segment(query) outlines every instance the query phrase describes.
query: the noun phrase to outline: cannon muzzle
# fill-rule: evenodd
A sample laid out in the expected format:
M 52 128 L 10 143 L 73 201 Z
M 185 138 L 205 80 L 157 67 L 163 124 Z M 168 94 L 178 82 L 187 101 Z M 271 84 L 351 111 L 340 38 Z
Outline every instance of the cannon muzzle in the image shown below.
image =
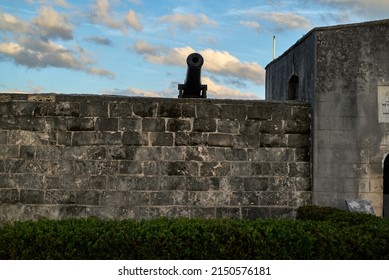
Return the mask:
M 178 98 L 206 98 L 207 85 L 201 85 L 201 68 L 204 62 L 203 58 L 200 54 L 196 53 L 191 53 L 187 58 L 187 65 L 188 65 L 186 77 L 184 84 L 179 84 L 178 86 L 179 94 Z

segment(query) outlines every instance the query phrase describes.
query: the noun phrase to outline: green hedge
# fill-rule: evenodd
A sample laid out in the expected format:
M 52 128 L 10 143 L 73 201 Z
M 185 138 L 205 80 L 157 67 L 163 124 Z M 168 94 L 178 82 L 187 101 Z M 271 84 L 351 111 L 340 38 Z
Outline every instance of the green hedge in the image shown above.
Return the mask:
M 297 209 L 297 219 L 300 220 L 323 221 L 328 221 L 337 223 L 340 225 L 351 226 L 363 224 L 369 222 L 379 221 L 383 218 L 377 216 L 365 213 L 359 212 L 349 212 L 347 211 L 329 207 L 322 207 L 311 205 L 306 206 L 302 206 Z
M 324 220 L 319 221 L 305 220 L 257 220 L 253 221 L 226 219 L 187 219 L 181 218 L 173 219 L 162 218 L 158 219 L 139 221 L 129 220 L 119 221 L 91 219 L 73 219 L 57 221 L 45 220 L 22 222 L 0 226 L 0 259 L 143 259 L 306 259 L 389 259 L 389 224 L 386 220 L 377 218 L 347 227 L 343 222 Z

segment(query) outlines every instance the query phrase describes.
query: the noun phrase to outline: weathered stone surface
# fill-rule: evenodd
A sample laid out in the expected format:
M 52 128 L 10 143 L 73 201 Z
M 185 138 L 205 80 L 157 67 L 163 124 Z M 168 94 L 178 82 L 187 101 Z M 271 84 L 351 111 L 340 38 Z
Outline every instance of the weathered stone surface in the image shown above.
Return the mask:
M 362 212 L 370 214 L 374 214 L 374 209 L 371 204 L 371 202 L 364 200 L 346 200 L 346 204 L 347 208 L 350 212 Z
M 304 143 L 310 138 L 299 138 L 305 128 L 300 129 L 298 119 L 306 113 L 303 105 L 271 103 L 260 101 L 210 100 L 193 100 L 99 96 L 85 96 L 49 95 L 32 97 L 10 94 L 0 102 L 0 165 L 0 219 L 6 221 L 36 219 L 40 218 L 61 219 L 72 217 L 95 217 L 115 219 L 133 218 L 142 219 L 161 216 L 172 217 L 182 216 L 215 218 L 226 217 L 254 219 L 287 215 L 289 210 L 309 201 L 311 185 L 308 171 L 310 167 L 309 144 Z M 291 117 L 290 131 L 294 136 L 280 132 L 289 121 Z
M 0 131 L 0 144 L 7 144 L 7 135 L 8 137 L 7 131 Z
M 96 130 L 99 131 L 118 131 L 118 118 L 97 118 L 96 121 Z
M 158 116 L 161 117 L 166 117 L 176 119 L 181 117 L 181 104 L 173 101 L 171 102 L 166 102 L 159 104 L 158 109 Z
M 234 142 L 233 140 L 233 136 L 229 134 L 222 134 L 218 133 L 216 134 L 209 134 L 208 137 L 208 142 L 207 142 L 209 146 L 224 147 L 233 147 Z
M 80 116 L 85 117 L 108 117 L 108 104 L 105 102 L 92 101 L 88 102 L 85 102 L 81 103 Z
M 177 119 L 169 119 L 167 123 L 167 131 L 175 132 L 182 131 L 190 131 L 191 127 L 190 121 L 189 120 Z
M 151 132 L 150 135 L 150 144 L 153 146 L 173 146 L 174 140 L 173 135 L 172 133 L 158 132 Z
M 123 137 L 122 141 L 123 145 L 130 145 L 139 146 L 148 145 L 148 138 L 147 134 L 140 132 L 124 132 L 122 137 Z
M 193 122 L 193 131 L 198 132 L 216 132 L 216 119 L 208 118 L 195 118 Z

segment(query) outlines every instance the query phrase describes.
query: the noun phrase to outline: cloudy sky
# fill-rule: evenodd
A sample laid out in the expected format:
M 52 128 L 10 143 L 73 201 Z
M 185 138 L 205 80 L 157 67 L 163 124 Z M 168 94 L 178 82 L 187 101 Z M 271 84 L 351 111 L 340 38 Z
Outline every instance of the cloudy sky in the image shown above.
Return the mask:
M 173 97 L 178 97 L 177 84 L 184 82 L 186 71 L 186 57 L 193 52 L 200 52 L 205 60 L 202 72 L 202 82 L 208 85 L 208 97 L 215 98 L 264 99 L 265 66 L 272 60 L 272 37 L 276 35 L 276 54 L 280 55 L 313 27 L 389 18 L 389 0 L 194 0 L 0 0 L 0 92 L 29 92 L 86 93 Z

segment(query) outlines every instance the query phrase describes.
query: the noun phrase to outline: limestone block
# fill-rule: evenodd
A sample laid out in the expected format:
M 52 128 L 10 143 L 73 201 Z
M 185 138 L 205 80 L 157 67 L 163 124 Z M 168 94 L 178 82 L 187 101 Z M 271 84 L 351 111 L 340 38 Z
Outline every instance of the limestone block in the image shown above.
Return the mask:
M 118 118 L 97 118 L 95 122 L 96 122 L 95 126 L 97 131 L 118 131 Z
M 61 219 L 78 218 L 82 218 L 87 216 L 86 213 L 86 206 L 70 205 L 61 205 L 59 208 L 58 218 Z
M 174 140 L 173 133 L 157 132 L 150 132 L 150 144 L 153 146 L 173 146 Z
M 235 134 L 239 134 L 240 127 L 240 123 L 238 120 L 224 119 L 220 119 L 222 120 L 217 120 L 217 132 L 222 133 L 228 133 Z
M 233 147 L 234 142 L 233 140 L 233 136 L 230 134 L 220 134 L 222 133 L 213 134 L 213 133 L 208 135 L 208 140 L 207 142 L 209 146 L 222 147 Z
M 100 145 L 118 145 L 122 144 L 122 133 L 120 132 L 116 132 L 104 131 L 98 133 L 98 141 Z
M 209 119 L 216 118 L 220 118 L 221 110 L 221 106 L 217 104 L 207 103 L 203 102 L 201 103 L 197 103 L 196 106 L 197 118 L 202 118 Z
M 0 131 L 0 145 L 7 144 L 8 134 L 8 132 L 6 131 Z
M 46 127 L 46 118 L 36 117 L 25 116 L 20 118 L 20 129 L 23 130 L 40 131 L 44 131 Z
M 56 116 L 66 116 L 79 117 L 80 115 L 80 105 L 79 103 L 71 102 L 61 102 L 56 104 Z
M 244 180 L 244 190 L 247 191 L 265 191 L 268 189 L 269 185 L 268 178 L 264 177 L 245 177 Z
M 140 118 L 119 118 L 119 122 L 118 127 L 119 131 L 141 131 L 142 127 L 142 119 Z
M 242 219 L 246 219 L 253 220 L 260 218 L 270 218 L 271 216 L 270 208 L 268 207 L 255 206 L 257 207 L 252 206 L 254 207 L 242 207 Z
M 204 141 L 203 134 L 198 132 L 179 132 L 175 133 L 175 145 L 178 146 L 195 146 L 199 145 L 204 144 Z
M 143 171 L 141 162 L 140 161 L 126 160 L 121 160 L 119 166 L 119 173 L 122 174 L 133 174 L 131 175 L 138 174 L 142 174 Z
M 119 191 L 103 191 L 101 194 L 100 202 L 101 206 L 109 206 L 124 207 L 128 207 L 129 203 L 129 192 Z
M 142 131 L 147 132 L 165 132 L 166 129 L 165 124 L 165 119 L 161 118 L 143 118 L 142 121 Z
M 216 121 L 215 119 L 207 118 L 195 118 L 193 122 L 193 131 L 196 132 L 216 132 Z
M 26 189 L 25 191 L 24 189 L 20 191 L 20 203 L 25 204 L 44 204 L 44 191 L 40 190 Z
M 158 112 L 157 116 L 160 117 L 176 118 L 180 118 L 182 114 L 181 113 L 181 104 L 177 104 L 179 103 L 172 101 L 174 102 L 172 102 L 167 101 L 160 104 L 159 104 L 158 108 Z
M 19 192 L 15 189 L 0 189 L 0 203 L 3 204 L 14 204 L 19 202 Z
M 109 106 L 110 117 L 119 117 L 123 118 L 132 117 L 133 115 L 133 104 L 128 102 L 120 102 L 116 103 L 110 103 Z
M 146 100 L 143 102 L 139 102 L 133 103 L 133 111 L 135 116 L 144 117 L 155 117 L 157 116 L 158 104 L 157 102 L 149 102 Z
M 184 118 L 192 118 L 196 117 L 196 105 L 192 103 L 183 103 L 181 104 L 182 116 Z
M 157 205 L 155 206 L 164 205 L 174 205 L 173 192 L 165 191 L 163 192 L 151 192 L 150 195 L 150 201 L 151 205 Z
M 257 134 L 251 135 L 247 134 L 245 135 L 234 135 L 233 138 L 233 147 L 236 148 L 258 148 L 260 145 L 260 138 L 259 134 Z
M 113 146 L 106 147 L 108 148 L 100 147 L 106 151 L 106 156 L 105 154 L 102 154 L 101 157 L 97 158 L 98 159 L 104 158 L 104 155 L 105 155 L 106 159 L 109 160 L 133 160 L 135 155 L 135 147 L 127 146 L 115 146 L 111 145 Z
M 72 145 L 77 146 L 99 145 L 99 139 L 98 134 L 97 132 L 85 131 L 75 131 L 74 133 L 73 131 L 72 141 Z
M 191 124 L 189 120 L 179 119 L 168 119 L 167 126 L 167 131 L 173 132 L 184 131 L 190 131 L 191 129 Z
M 237 207 L 231 208 L 233 207 L 217 207 L 216 210 L 216 218 L 229 218 L 240 219 L 242 215 L 241 212 L 241 208 Z
M 270 120 L 272 117 L 272 113 L 274 110 L 275 109 L 270 106 L 263 106 L 260 104 L 258 105 L 256 105 L 248 107 L 247 116 L 248 119 L 255 120 Z
M 189 162 L 175 161 L 173 162 L 168 162 L 167 167 L 167 175 L 172 176 L 180 175 L 183 176 L 199 176 L 199 167 L 197 162 Z
M 76 191 L 62 190 L 47 190 L 45 194 L 45 203 L 48 204 L 75 204 L 76 202 Z
M 32 94 L 34 95 L 27 95 L 27 101 L 30 102 L 40 102 L 44 103 L 48 102 L 51 103 L 56 101 L 56 96 L 54 95 L 36 94 Z
M 364 200 L 346 200 L 346 204 L 347 208 L 350 212 L 362 212 L 370 214 L 374 214 L 374 209 L 371 204 L 371 202 Z
M 98 191 L 89 190 L 87 191 L 80 191 L 76 192 L 76 196 L 75 203 L 78 205 L 99 205 L 100 197 L 100 192 Z
M 148 136 L 146 133 L 140 132 L 134 132 L 130 131 L 128 132 L 124 132 L 122 136 L 122 141 L 123 145 L 142 146 L 147 146 L 148 144 Z
M 194 177 L 188 177 L 188 178 L 177 176 L 163 176 L 161 177 L 160 178 L 160 189 L 163 190 L 172 190 L 176 191 L 181 190 L 185 190 L 187 186 L 187 179 L 188 180 Z M 189 185 L 191 185 L 189 181 L 188 184 Z
M 187 148 L 185 147 L 169 146 L 171 147 L 162 147 L 162 159 L 166 161 L 176 161 L 185 160 L 185 159 L 187 156 Z M 188 147 L 189 150 L 193 149 L 191 148 L 193 147 Z
M 163 161 L 144 161 L 143 163 L 142 161 L 143 173 L 146 176 L 154 175 L 152 176 L 161 175 L 166 175 L 167 163 Z
M 21 130 L 10 130 L 8 136 L 8 144 L 23 145 L 43 145 L 56 144 L 56 134 L 57 133 L 48 131 L 46 132 L 40 132 Z
M 260 137 L 260 147 L 271 147 L 269 148 L 278 147 L 288 147 L 288 135 L 280 134 L 261 134 Z
M 203 176 L 229 176 L 231 172 L 231 164 L 228 162 L 202 162 L 200 166 L 200 175 Z
M 135 151 L 134 160 L 141 161 L 147 161 L 151 160 L 153 161 L 157 161 L 162 159 L 162 147 L 149 147 L 146 146 L 142 147 L 137 147 Z
M 186 178 L 186 190 L 191 191 L 201 191 L 218 190 L 219 188 L 219 178 L 212 178 L 201 176 L 203 177 L 192 176 Z
M 94 101 L 90 101 L 88 102 L 82 102 L 80 106 L 80 116 L 83 117 L 108 117 L 108 103 L 104 102 Z
M 118 173 L 119 163 L 118 161 L 98 161 L 94 164 L 96 164 L 96 175 L 111 175 L 116 174 Z
M 220 114 L 220 118 L 223 119 L 243 120 L 245 120 L 247 115 L 247 106 L 243 104 L 224 104 L 226 105 L 221 105 Z
M 216 209 L 213 207 L 205 207 L 197 206 L 195 207 L 191 207 L 190 210 L 190 217 L 193 218 L 216 218 Z

